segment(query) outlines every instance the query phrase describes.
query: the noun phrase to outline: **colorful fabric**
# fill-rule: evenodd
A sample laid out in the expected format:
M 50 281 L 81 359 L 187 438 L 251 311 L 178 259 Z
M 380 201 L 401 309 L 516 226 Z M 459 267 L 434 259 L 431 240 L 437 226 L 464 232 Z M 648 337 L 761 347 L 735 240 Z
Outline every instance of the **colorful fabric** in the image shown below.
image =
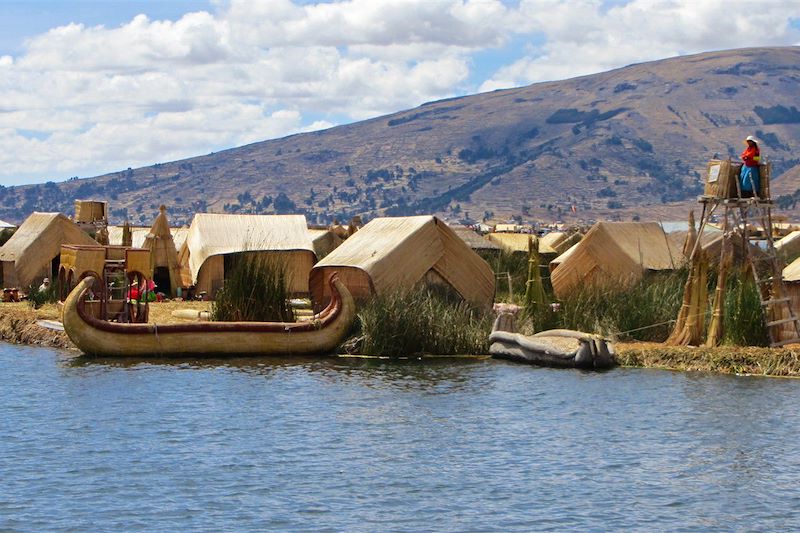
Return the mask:
M 750 167 L 758 167 L 760 160 L 760 149 L 756 146 L 748 145 L 748 147 L 742 152 L 741 157 L 743 162 L 745 166 Z
M 742 192 L 751 192 L 760 190 L 760 178 L 758 166 L 742 166 L 740 174 L 740 187 Z

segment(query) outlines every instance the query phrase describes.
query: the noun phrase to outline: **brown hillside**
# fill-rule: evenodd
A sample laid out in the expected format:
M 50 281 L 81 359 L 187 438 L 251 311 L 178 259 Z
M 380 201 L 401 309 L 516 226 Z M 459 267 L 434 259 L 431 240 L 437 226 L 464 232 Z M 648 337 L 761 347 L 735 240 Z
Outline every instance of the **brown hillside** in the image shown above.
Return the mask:
M 701 171 L 710 157 L 737 157 L 747 133 L 762 138 L 766 155 L 774 164 L 774 190 L 783 195 L 781 205 L 793 207 L 792 195 L 800 186 L 800 112 L 796 98 L 800 91 L 800 46 L 712 52 L 635 65 L 599 74 L 435 102 L 395 114 L 317 132 L 261 142 L 204 156 L 56 184 L 14 187 L 0 191 L 0 218 L 19 221 L 34 209 L 70 211 L 73 198 L 109 199 L 113 220 L 147 224 L 156 216 L 159 203 L 168 204 L 172 222 L 185 222 L 197 211 L 274 213 L 305 212 L 311 221 L 328 222 L 333 217 L 434 213 L 448 218 L 554 220 L 631 219 L 682 219 L 702 188 Z

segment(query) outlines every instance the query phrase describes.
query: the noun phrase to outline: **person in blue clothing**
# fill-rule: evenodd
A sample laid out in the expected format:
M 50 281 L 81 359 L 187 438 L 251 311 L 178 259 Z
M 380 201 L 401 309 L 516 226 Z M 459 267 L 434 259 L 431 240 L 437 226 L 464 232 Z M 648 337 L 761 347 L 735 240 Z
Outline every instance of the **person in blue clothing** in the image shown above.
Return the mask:
M 757 196 L 760 190 L 760 177 L 759 173 L 760 155 L 760 151 L 757 140 L 750 134 L 745 141 L 747 148 L 742 152 L 741 157 L 743 164 L 740 174 L 740 189 L 743 197 L 750 197 Z

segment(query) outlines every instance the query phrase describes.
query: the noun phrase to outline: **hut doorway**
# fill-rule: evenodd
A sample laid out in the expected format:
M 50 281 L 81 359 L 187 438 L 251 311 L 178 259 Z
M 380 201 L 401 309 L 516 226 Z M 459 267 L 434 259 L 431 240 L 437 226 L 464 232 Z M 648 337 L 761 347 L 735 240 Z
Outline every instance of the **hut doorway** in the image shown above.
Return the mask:
M 172 289 L 170 279 L 170 274 L 169 267 L 162 267 L 154 267 L 153 280 L 157 287 L 157 291 L 168 295 L 172 294 Z
M 54 257 L 51 261 L 50 270 L 50 274 L 48 277 L 52 280 L 58 279 L 60 268 L 60 253 Z

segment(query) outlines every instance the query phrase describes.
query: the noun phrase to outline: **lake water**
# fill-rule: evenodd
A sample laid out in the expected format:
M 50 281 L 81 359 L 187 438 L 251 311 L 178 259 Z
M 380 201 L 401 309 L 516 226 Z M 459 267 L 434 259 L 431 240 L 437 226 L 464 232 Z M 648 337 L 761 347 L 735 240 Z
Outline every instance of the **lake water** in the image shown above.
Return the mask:
M 0 531 L 519 531 L 581 529 L 664 529 L 783 530 L 800 528 L 800 381 L 628 369 L 599 373 L 544 369 L 490 360 L 385 361 L 350 359 L 262 359 L 164 362 L 75 360 L 58 351 L 0 344 Z

